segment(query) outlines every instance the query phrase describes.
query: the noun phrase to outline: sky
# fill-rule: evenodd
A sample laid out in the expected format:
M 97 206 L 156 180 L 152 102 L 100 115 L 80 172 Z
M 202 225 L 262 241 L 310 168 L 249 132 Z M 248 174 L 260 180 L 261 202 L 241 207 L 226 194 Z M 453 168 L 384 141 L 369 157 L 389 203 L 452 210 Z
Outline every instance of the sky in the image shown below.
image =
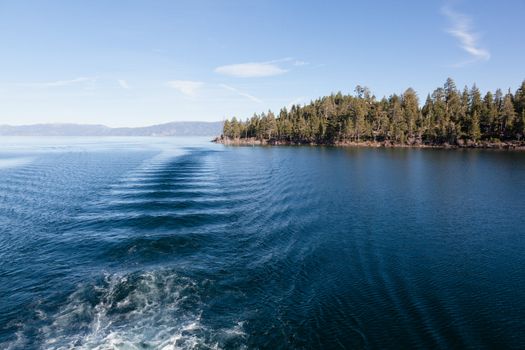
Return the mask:
M 475 83 L 483 91 L 499 88 L 516 90 L 525 77 L 525 46 L 522 23 L 525 12 L 525 0 L 482 1 L 466 0 L 347 1 L 219 0 L 161 1 L 139 0 L 79 0 L 49 1 L 0 0 L 0 124 L 69 123 L 104 124 L 110 126 L 140 126 L 175 121 L 217 121 L 234 116 L 245 119 L 258 112 L 304 103 L 333 92 L 353 93 L 355 85 L 367 86 L 379 98 L 414 87 L 423 103 L 427 94 L 443 84 L 447 77 L 452 77 L 459 88 Z

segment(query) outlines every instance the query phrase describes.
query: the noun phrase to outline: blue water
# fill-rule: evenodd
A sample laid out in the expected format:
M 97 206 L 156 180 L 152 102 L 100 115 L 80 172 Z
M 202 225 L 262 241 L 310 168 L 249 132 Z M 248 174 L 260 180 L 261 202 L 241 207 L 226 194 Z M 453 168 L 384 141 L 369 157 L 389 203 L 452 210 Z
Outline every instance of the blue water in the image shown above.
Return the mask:
M 207 139 L 135 138 L 1 138 L 0 143 L 0 349 L 164 349 L 312 348 L 383 349 L 431 348 L 442 349 L 525 348 L 525 153 L 475 150 L 370 149 L 298 147 L 226 147 L 209 143 Z

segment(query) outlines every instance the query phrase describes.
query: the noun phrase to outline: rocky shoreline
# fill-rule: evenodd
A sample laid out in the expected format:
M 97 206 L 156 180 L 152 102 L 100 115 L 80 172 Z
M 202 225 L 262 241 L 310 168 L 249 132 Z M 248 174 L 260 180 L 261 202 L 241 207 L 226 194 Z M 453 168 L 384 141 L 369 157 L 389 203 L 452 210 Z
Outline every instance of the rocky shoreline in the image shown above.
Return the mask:
M 343 142 L 339 142 L 332 144 L 305 143 L 286 141 L 258 139 L 254 138 L 238 138 L 234 139 L 220 136 L 212 140 L 212 142 L 234 146 L 298 146 L 302 145 L 315 146 L 353 147 L 386 148 L 427 148 L 450 149 L 464 149 L 468 148 L 475 149 L 497 149 L 525 151 L 525 141 L 514 141 L 504 142 L 482 141 L 474 142 L 470 140 L 460 142 L 456 144 L 450 144 L 446 143 L 440 144 L 409 143 L 401 144 L 388 141 L 373 141 L 355 142 L 351 141 Z

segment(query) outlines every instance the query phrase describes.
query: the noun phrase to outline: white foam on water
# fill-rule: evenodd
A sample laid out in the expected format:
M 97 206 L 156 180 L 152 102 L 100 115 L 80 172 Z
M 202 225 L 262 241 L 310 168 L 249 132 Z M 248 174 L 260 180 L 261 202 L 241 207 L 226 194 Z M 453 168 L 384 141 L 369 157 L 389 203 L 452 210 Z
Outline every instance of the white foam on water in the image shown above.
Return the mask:
M 42 348 L 59 350 L 74 349 L 107 350 L 112 349 L 221 349 L 221 341 L 237 340 L 237 343 L 243 343 L 246 336 L 243 330 L 243 323 L 239 322 L 231 327 L 214 330 L 208 328 L 202 323 L 201 316 L 203 306 L 199 296 L 199 290 L 202 286 L 190 279 L 168 271 L 155 271 L 126 275 L 108 274 L 100 285 L 80 286 L 68 299 L 66 305 L 55 314 L 48 317 L 53 321 L 39 330 L 43 340 Z

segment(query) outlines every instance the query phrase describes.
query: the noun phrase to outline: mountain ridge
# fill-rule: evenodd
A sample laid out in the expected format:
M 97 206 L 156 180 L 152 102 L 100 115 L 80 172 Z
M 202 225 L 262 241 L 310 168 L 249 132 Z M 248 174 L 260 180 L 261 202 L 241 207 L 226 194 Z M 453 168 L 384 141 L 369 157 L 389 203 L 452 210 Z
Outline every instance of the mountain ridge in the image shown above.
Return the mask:
M 100 124 L 51 123 L 47 124 L 11 125 L 4 124 L 0 126 L 0 136 L 214 136 L 222 134 L 223 122 L 199 122 L 183 121 L 181 122 L 171 122 L 141 127 L 110 127 Z

